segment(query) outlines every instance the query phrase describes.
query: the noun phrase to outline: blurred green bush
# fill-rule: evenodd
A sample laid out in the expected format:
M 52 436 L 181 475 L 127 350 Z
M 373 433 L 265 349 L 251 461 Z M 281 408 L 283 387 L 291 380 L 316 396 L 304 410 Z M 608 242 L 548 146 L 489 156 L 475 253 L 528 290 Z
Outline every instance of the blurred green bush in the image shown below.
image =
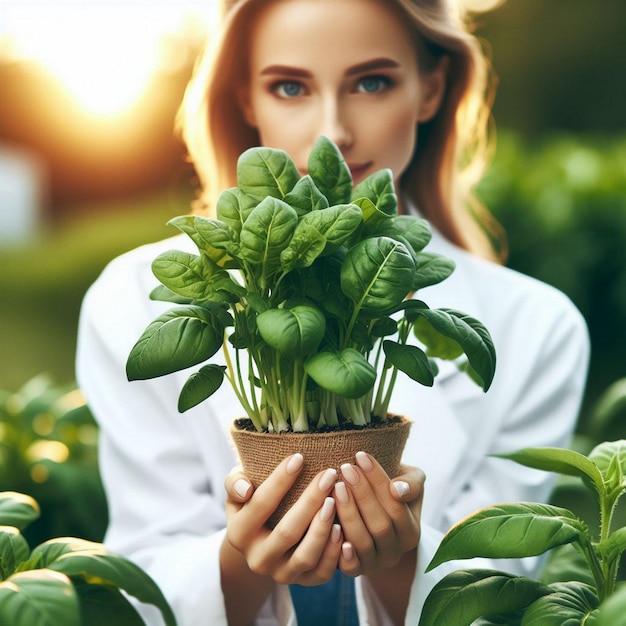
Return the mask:
M 589 326 L 592 345 L 592 358 L 584 411 L 580 427 L 586 430 L 589 410 L 600 394 L 615 380 L 626 375 L 626 332 L 623 325 L 626 320 L 626 137 L 599 137 L 553 136 L 533 144 L 526 143 L 518 134 L 502 133 L 498 138 L 495 162 L 479 188 L 481 197 L 503 225 L 509 236 L 509 266 L 557 287 L 569 295 L 582 312 Z
M 89 286 L 112 258 L 139 245 L 175 235 L 178 231 L 166 223 L 174 216 L 188 211 L 189 201 L 186 195 L 173 196 L 164 191 L 156 195 L 150 195 L 97 204 L 92 207 L 75 207 L 79 218 L 44 229 L 28 243 L 0 249 L 0 388 L 15 389 L 42 372 L 48 372 L 56 381 L 69 382 L 74 380 L 74 358 L 79 311 L 82 299 Z
M 6 491 L 27 493 L 37 499 L 42 515 L 23 532 L 31 547 L 57 536 L 74 536 L 92 541 L 101 541 L 107 524 L 107 507 L 97 465 L 97 427 L 81 393 L 73 386 L 58 386 L 46 376 L 37 376 L 15 392 L 0 389 L 0 492 Z

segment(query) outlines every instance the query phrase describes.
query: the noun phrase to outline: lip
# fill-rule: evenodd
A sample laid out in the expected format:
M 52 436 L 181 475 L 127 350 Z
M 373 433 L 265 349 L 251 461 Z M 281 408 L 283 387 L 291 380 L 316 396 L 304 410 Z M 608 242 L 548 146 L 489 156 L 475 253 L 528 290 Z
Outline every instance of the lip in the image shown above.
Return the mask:
M 370 162 L 358 163 L 353 163 L 351 162 L 347 163 L 351 173 L 353 180 L 364 177 L 365 173 L 369 170 L 372 165 L 371 160 Z

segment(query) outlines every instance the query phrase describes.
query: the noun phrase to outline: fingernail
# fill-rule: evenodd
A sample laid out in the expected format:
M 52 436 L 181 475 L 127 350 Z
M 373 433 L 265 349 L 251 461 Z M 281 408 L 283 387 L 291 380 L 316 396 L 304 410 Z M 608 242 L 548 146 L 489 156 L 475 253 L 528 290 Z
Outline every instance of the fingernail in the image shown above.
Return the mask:
M 345 504 L 349 502 L 349 495 L 345 483 L 341 482 L 337 482 L 335 485 L 335 494 L 337 498 L 340 503 Z
M 368 472 L 372 471 L 374 469 L 374 465 L 368 455 L 364 451 L 359 451 L 356 455 L 356 461 L 363 471 Z
M 344 542 L 341 549 L 343 558 L 348 561 L 352 560 L 354 557 L 354 552 L 351 544 L 347 542 Z
M 320 479 L 318 484 L 319 488 L 322 492 L 327 492 L 335 482 L 337 478 L 337 470 L 330 468 L 325 472 Z
M 410 493 L 410 488 L 408 483 L 404 481 L 394 481 L 392 485 L 397 495 L 401 498 L 406 496 Z
M 302 466 L 304 461 L 302 453 L 295 453 L 289 460 L 286 467 L 287 474 L 292 474 L 297 472 Z
M 235 492 L 242 498 L 246 497 L 251 486 L 249 482 L 243 479 L 238 479 L 233 486 Z
M 327 521 L 331 519 L 334 515 L 334 509 L 335 503 L 333 498 L 327 497 L 325 500 L 320 513 L 320 517 L 322 521 Z
M 332 544 L 336 544 L 340 541 L 341 537 L 341 528 L 339 524 L 333 524 L 331 531 L 330 537 L 330 541 Z
M 353 466 L 349 464 L 345 464 L 341 466 L 341 471 L 344 478 L 350 485 L 354 485 L 358 484 L 359 480 L 359 476 L 357 472 Z

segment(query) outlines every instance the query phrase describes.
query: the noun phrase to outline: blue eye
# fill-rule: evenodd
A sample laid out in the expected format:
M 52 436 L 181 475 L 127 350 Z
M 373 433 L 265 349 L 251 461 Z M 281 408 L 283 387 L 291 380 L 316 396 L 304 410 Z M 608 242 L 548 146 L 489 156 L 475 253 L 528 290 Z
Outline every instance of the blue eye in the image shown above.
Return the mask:
M 364 93 L 377 93 L 382 91 L 389 87 L 391 83 L 390 79 L 384 76 L 365 76 L 358 81 L 357 91 Z
M 302 85 L 298 82 L 294 81 L 282 81 L 275 85 L 274 88 L 275 93 L 280 96 L 286 98 L 291 98 L 296 97 L 302 94 L 303 89 Z

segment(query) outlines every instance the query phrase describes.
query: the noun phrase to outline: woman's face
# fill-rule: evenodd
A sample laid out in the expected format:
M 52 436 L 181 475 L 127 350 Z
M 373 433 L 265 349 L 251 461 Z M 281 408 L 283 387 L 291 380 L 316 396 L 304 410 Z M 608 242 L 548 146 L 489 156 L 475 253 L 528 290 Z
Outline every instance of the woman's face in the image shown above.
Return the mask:
M 249 66 L 250 80 L 242 96 L 242 104 L 247 122 L 258 130 L 262 145 L 285 150 L 291 156 L 302 173 L 306 173 L 308 156 L 317 138 L 324 135 L 334 141 L 342 151 L 356 183 L 380 168 L 390 168 L 397 180 L 410 162 L 415 148 L 417 123 L 429 119 L 436 111 L 443 86 L 442 70 L 424 76 L 419 72 L 416 48 L 409 29 L 396 12 L 380 0 L 273 0 L 260 10 L 251 29 Z

